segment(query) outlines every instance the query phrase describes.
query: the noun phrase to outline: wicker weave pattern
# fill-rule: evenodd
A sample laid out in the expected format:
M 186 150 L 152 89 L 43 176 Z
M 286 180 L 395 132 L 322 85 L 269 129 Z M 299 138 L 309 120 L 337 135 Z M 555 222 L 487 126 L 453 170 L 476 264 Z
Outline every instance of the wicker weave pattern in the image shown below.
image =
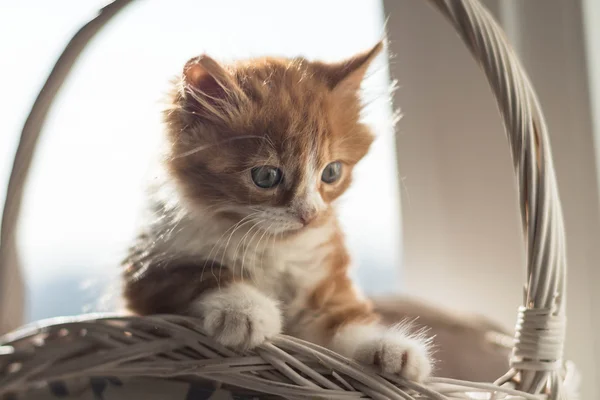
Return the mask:
M 139 318 L 85 316 L 79 319 L 53 320 L 43 327 L 32 326 L 0 339 L 0 389 L 0 394 L 26 390 L 42 382 L 99 375 L 195 379 L 202 378 L 292 399 L 322 397 L 337 399 L 368 397 L 376 399 L 449 399 L 468 398 L 517 399 L 564 398 L 562 357 L 565 326 L 565 287 L 566 263 L 563 221 L 545 122 L 537 98 L 525 73 L 494 20 L 477 0 L 429 0 L 447 17 L 483 68 L 496 96 L 506 127 L 519 189 L 523 229 L 527 248 L 527 276 L 524 305 L 519 309 L 515 346 L 511 360 L 512 369 L 494 384 L 479 384 L 434 378 L 421 385 L 377 373 L 313 344 L 282 336 L 248 354 L 237 354 L 214 343 L 200 331 L 195 319 L 173 316 L 158 316 Z M 0 262 L 6 263 L 6 254 L 14 245 L 14 235 L 23 185 L 37 139 L 52 100 L 81 50 L 93 35 L 130 0 L 117 0 L 106 8 L 72 40 L 46 83 L 47 91 L 40 94 L 24 127 L 11 178 L 3 220 Z M 512 389 L 514 378 L 518 378 L 516 385 L 520 392 Z
M 41 382 L 52 382 L 94 376 L 181 378 L 188 380 L 204 379 L 291 399 L 310 398 L 348 399 L 366 396 L 376 399 L 429 399 L 436 400 L 464 398 L 464 393 L 497 392 L 497 399 L 537 399 L 541 397 L 519 392 L 508 387 L 500 388 L 491 384 L 461 382 L 442 378 L 433 378 L 423 386 L 394 376 L 377 374 L 373 369 L 363 366 L 316 345 L 291 337 L 281 336 L 254 351 L 241 354 L 219 345 L 202 333 L 199 322 L 191 318 L 170 315 L 146 317 L 90 316 L 82 318 L 55 319 L 28 327 L 3 338 L 3 342 L 12 344 L 12 351 L 0 357 L 0 394 L 31 388 Z M 34 343 L 46 345 L 34 348 Z

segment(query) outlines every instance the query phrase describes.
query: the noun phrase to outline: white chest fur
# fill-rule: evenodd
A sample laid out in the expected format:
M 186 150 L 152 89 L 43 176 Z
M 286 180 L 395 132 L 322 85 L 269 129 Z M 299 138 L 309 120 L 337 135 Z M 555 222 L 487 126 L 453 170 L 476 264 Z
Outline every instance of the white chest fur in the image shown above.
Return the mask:
M 217 274 L 220 265 L 227 267 L 237 276 L 247 279 L 261 291 L 285 303 L 293 302 L 316 286 L 325 276 L 327 272 L 325 261 L 332 250 L 328 243 L 335 229 L 330 223 L 314 228 L 308 228 L 293 237 L 284 240 L 260 229 L 251 223 L 234 225 L 208 219 L 182 222 L 164 244 L 164 251 L 174 254 L 180 254 L 199 259 L 202 273 Z

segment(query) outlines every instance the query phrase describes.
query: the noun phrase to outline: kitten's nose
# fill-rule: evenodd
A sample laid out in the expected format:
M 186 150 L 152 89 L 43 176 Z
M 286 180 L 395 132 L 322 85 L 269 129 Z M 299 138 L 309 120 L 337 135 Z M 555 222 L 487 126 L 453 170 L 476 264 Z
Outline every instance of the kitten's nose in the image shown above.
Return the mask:
M 298 210 L 297 215 L 300 220 L 305 226 L 311 223 L 316 218 L 318 213 L 316 209 L 301 209 L 303 210 Z

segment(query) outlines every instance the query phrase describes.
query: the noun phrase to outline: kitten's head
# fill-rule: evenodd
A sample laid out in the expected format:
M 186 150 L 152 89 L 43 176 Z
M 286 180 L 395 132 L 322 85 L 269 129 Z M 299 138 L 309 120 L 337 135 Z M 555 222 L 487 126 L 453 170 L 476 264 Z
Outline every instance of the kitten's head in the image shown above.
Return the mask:
M 260 228 L 272 233 L 291 233 L 308 226 L 316 226 L 332 214 L 331 203 L 349 187 L 353 167 L 367 152 L 374 138 L 368 128 L 359 121 L 361 108 L 359 89 L 369 64 L 383 48 L 381 42 L 372 49 L 339 63 L 310 62 L 302 58 L 292 59 L 271 58 L 253 59 L 224 66 L 205 55 L 189 60 L 176 83 L 171 106 L 165 113 L 170 150 L 167 161 L 168 169 L 189 204 L 193 207 L 229 219 L 234 223 L 244 220 L 260 222 Z

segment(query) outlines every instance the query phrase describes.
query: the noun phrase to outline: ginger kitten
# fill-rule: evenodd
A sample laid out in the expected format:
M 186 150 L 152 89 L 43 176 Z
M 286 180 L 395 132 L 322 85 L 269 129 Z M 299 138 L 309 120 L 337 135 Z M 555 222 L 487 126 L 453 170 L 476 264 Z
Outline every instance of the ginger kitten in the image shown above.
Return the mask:
M 384 47 L 380 43 L 370 50 L 339 63 L 310 62 L 305 59 L 260 58 L 222 66 L 206 55 L 191 59 L 174 85 L 169 108 L 165 111 L 167 147 L 164 176 L 153 196 L 153 214 L 125 262 L 124 293 L 129 309 L 138 314 L 177 313 L 201 317 L 204 330 L 225 346 L 249 350 L 281 332 L 317 343 L 361 362 L 374 365 L 384 371 L 420 381 L 430 374 L 429 342 L 423 338 L 410 335 L 406 329 L 381 325 L 369 302 L 360 295 L 348 276 L 350 260 L 334 209 L 335 200 L 350 186 L 353 168 L 367 153 L 374 136 L 360 121 L 361 104 L 359 90 L 368 66 Z

